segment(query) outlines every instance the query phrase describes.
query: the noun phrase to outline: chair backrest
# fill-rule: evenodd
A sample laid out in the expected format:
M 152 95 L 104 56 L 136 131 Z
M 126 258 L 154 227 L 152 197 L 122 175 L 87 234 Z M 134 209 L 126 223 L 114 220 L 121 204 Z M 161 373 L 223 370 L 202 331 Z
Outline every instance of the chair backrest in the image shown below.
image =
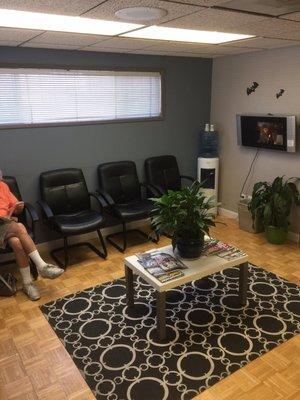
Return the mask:
M 3 180 L 8 186 L 10 190 L 19 201 L 22 201 L 22 197 L 20 192 L 18 184 L 15 177 L 9 176 L 5 176 L 4 175 Z M 18 220 L 22 223 L 26 225 L 27 222 L 26 217 L 26 212 L 25 210 L 20 214 L 18 216 Z
M 55 215 L 58 214 L 66 214 L 80 212 L 91 208 L 90 198 L 85 179 L 81 169 L 73 168 L 69 168 L 65 169 L 60 169 L 41 173 L 40 178 L 40 187 L 42 200 L 46 201 Z
M 138 177 L 135 163 L 132 161 L 122 161 L 118 162 L 111 162 L 98 165 L 98 175 L 100 190 L 101 189 L 109 194 L 117 204 L 128 203 L 140 200 L 141 198 L 141 191 Z
M 179 170 L 177 162 L 176 157 L 171 155 L 163 155 L 149 158 L 145 160 L 145 172 L 147 183 L 156 185 L 166 190 L 181 190 L 181 182 Z

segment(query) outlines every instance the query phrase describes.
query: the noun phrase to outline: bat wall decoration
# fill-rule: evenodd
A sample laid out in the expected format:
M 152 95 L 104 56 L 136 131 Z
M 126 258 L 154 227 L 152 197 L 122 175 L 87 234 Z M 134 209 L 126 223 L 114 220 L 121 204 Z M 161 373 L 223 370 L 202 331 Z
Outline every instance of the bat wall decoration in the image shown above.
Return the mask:
M 255 92 L 255 91 L 259 85 L 257 82 L 253 82 L 251 86 L 247 87 L 246 91 L 247 95 L 249 95 L 254 92 Z
M 277 99 L 282 96 L 285 91 L 284 89 L 280 89 L 279 92 L 276 93 L 276 97 Z

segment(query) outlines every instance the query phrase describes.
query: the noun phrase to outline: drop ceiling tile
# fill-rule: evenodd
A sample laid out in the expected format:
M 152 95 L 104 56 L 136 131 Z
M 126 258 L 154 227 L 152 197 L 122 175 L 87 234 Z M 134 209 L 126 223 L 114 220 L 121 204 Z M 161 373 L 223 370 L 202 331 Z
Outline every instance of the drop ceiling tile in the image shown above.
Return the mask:
M 0 28 L 0 41 L 6 41 L 17 42 L 21 43 L 22 42 L 30 39 L 42 33 L 43 31 L 24 29 L 4 28 Z
M 164 51 L 146 49 L 144 50 L 136 50 L 133 52 L 134 54 L 151 55 L 168 56 L 187 57 L 207 58 L 211 58 L 211 55 L 208 56 L 207 54 L 200 54 L 196 53 L 196 54 L 185 52 L 180 52 L 172 51 L 168 52 Z
M 70 15 L 77 16 L 83 13 L 105 0 L 0 0 L 0 8 L 12 9 L 17 10 L 36 12 L 40 12 L 49 13 Z
M 5 40 L 1 40 L 0 38 L 0 46 L 11 46 L 15 47 L 19 45 L 20 43 L 20 42 Z
M 249 24 L 261 23 L 269 18 L 266 17 L 236 12 L 214 9 L 206 9 L 199 12 L 186 16 L 177 19 L 164 24 L 163 26 L 190 29 L 207 30 L 214 31 L 236 33 L 242 33 Z
M 26 42 L 20 47 L 30 47 L 37 48 L 54 49 L 73 50 L 78 50 L 79 48 L 79 46 L 72 45 L 54 44 L 42 43 L 38 43 Z
M 193 43 L 171 42 L 166 41 L 164 42 L 157 43 L 151 46 L 146 47 L 145 45 L 144 50 L 154 51 L 171 52 L 169 51 L 176 52 L 181 52 L 202 53 L 211 52 L 212 47 L 213 48 L 218 48 L 218 46 L 214 45 L 203 44 Z
M 162 43 L 160 41 L 150 40 L 139 39 L 131 38 L 113 37 L 113 38 L 103 41 L 100 42 L 90 46 L 91 52 L 93 48 L 94 49 L 101 48 L 101 49 L 106 48 L 113 48 L 120 49 L 135 50 L 142 49 L 158 43 Z
M 300 11 L 298 12 L 296 12 L 289 14 L 284 15 L 280 17 L 280 18 L 288 20 L 296 21 L 300 22 Z
M 237 41 L 229 43 L 228 42 L 228 46 L 235 47 L 244 47 L 255 48 L 268 49 L 284 47 L 295 45 L 299 45 L 300 47 L 300 41 L 285 40 L 272 38 L 264 38 L 260 37 L 258 38 L 254 38 Z
M 97 47 L 87 46 L 89 47 L 80 48 L 80 51 L 95 52 L 101 52 L 106 53 L 104 52 L 113 53 L 123 53 L 125 54 L 134 52 L 132 51 L 134 50 L 123 49 L 125 48 L 120 48 L 112 47 L 114 48 L 104 47 Z
M 76 47 L 83 46 L 87 46 L 109 38 L 108 36 L 99 35 L 81 34 L 76 33 L 54 32 L 46 32 L 38 36 L 29 42 L 32 44 L 50 44 L 65 45 L 78 46 Z
M 256 47 L 254 48 L 244 47 L 246 48 L 238 47 L 232 47 L 220 45 L 198 44 L 190 43 L 186 43 L 166 42 L 142 49 L 142 51 L 151 51 L 156 52 L 156 51 L 168 53 L 166 52 L 177 52 L 199 54 L 214 54 L 219 55 L 234 54 L 255 51 L 262 50 Z
M 186 4 L 173 3 L 159 0 L 108 0 L 84 15 L 87 17 L 96 18 L 110 20 L 123 21 L 115 15 L 115 12 L 119 10 L 124 8 L 135 7 L 151 7 L 160 8 L 165 10 L 169 13 L 167 15 L 159 19 L 153 20 L 149 22 L 142 22 L 143 24 L 148 25 L 158 24 L 195 12 L 199 11 L 200 7 L 195 6 Z M 127 21 L 130 22 L 138 22 L 136 21 Z
M 246 33 L 270 38 L 286 39 L 293 40 L 300 40 L 300 26 L 299 22 L 285 20 L 277 18 L 267 18 L 267 19 L 257 23 L 252 24 L 248 24 L 248 25 L 244 27 L 242 33 Z
M 233 0 L 225 2 L 222 6 L 223 7 L 245 11 L 266 14 L 276 16 L 287 13 L 295 12 L 296 11 L 300 11 L 300 5 L 299 1 L 295 0 L 251 0 L 253 1 L 247 0 Z
M 211 52 L 215 54 L 229 55 L 233 55 L 247 53 L 261 51 L 263 51 L 263 49 L 257 48 L 249 48 L 233 47 L 221 45 L 218 45 L 217 48 L 213 48 L 212 47 Z
M 190 4 L 195 5 L 207 7 L 216 6 L 223 6 L 223 4 L 228 2 L 230 0 L 177 0 L 178 3 L 186 4 Z M 168 2 L 172 2 L 175 0 L 163 0 Z

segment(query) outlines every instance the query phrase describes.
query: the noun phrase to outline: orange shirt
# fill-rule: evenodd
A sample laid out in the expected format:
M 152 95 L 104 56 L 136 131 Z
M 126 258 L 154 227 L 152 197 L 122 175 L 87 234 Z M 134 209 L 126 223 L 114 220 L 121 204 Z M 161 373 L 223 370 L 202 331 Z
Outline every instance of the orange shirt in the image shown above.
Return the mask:
M 12 193 L 9 188 L 7 184 L 2 181 L 0 181 L 0 217 L 7 216 L 9 215 L 9 212 L 12 207 L 18 202 L 18 200 Z

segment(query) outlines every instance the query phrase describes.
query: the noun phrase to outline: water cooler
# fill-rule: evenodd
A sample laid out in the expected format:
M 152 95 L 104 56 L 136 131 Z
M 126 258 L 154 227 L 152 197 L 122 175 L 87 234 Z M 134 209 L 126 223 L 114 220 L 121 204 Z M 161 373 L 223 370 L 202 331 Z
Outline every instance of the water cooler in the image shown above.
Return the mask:
M 206 124 L 206 129 L 200 132 L 199 137 L 199 154 L 197 162 L 197 178 L 200 183 L 204 181 L 203 186 L 204 193 L 208 196 L 214 196 L 217 202 L 218 198 L 218 187 L 219 169 L 218 146 L 218 133 L 214 130 L 212 124 L 209 129 Z M 217 214 L 217 209 L 215 211 Z

